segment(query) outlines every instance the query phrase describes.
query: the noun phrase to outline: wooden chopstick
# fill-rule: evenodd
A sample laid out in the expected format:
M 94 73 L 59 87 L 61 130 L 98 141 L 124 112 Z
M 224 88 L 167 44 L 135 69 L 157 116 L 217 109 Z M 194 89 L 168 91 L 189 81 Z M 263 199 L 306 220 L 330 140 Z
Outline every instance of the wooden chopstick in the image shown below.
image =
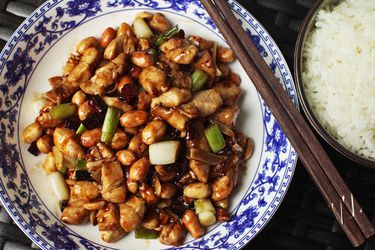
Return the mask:
M 362 210 L 356 199 L 354 198 L 352 194 L 325 151 L 303 118 L 290 100 L 285 91 L 282 91 L 282 87 L 274 75 L 253 44 L 249 39 L 242 39 L 248 37 L 246 33 L 237 20 L 226 2 L 221 0 L 216 0 L 215 2 L 217 8 L 223 15 L 228 22 L 231 23 L 231 27 L 236 35 L 241 38 L 239 40 L 243 46 L 243 47 L 248 49 L 248 53 L 259 69 L 276 94 L 280 102 L 288 113 L 302 137 L 306 138 L 306 142 L 317 161 L 321 163 L 321 167 L 331 182 L 341 199 L 356 221 L 365 237 L 368 238 L 375 234 L 375 229 Z
M 315 148 L 319 149 L 320 145 L 314 147 L 307 145 L 300 131 L 294 124 L 295 120 L 304 129 L 308 128 L 316 141 L 312 140 L 310 142 L 316 143 L 317 141 L 315 137 L 291 102 L 289 98 L 269 69 L 262 58 L 260 58 L 266 68 L 271 74 L 263 72 L 264 68 L 261 71 L 256 64 L 250 59 L 249 54 L 259 54 L 255 47 L 249 40 L 247 36 L 239 35 L 244 32 L 241 26 L 240 31 L 233 32 L 234 24 L 238 24 L 237 19 L 230 19 L 231 12 L 224 9 L 229 7 L 221 1 L 216 1 L 216 7 L 211 1 L 201 0 L 202 3 L 216 24 L 219 28 L 229 44 L 236 53 L 239 60 L 263 98 L 268 105 L 300 156 L 304 164 L 343 228 L 354 245 L 358 245 L 364 242 L 366 237 L 373 235 L 374 229 L 361 209 L 359 205 L 350 206 L 352 213 L 348 209 L 348 202 L 344 202 L 345 206 L 342 205 L 343 201 L 336 191 L 330 180 L 330 174 L 326 175 L 322 166 L 316 159 L 323 160 L 319 157 L 315 158 L 311 148 Z M 332 168 L 336 174 L 333 180 L 336 181 L 336 186 L 344 186 L 348 189 L 341 178 L 335 178 L 339 175 L 334 167 Z M 349 190 L 348 196 L 343 197 L 350 197 L 350 204 L 359 204 L 353 200 L 352 195 Z M 252 47 L 256 50 L 249 53 L 245 51 Z M 231 27 L 224 22 L 223 15 L 231 25 Z M 276 84 L 267 85 L 271 78 Z M 324 160 L 323 163 L 330 162 L 329 158 Z M 215 7 L 222 9 L 221 14 Z M 355 218 L 361 216 L 361 219 L 354 221 Z M 246 40 L 252 45 L 250 46 L 245 42 Z M 346 189 L 339 189 L 340 192 Z M 237 36 L 242 36 L 239 40 Z M 342 184 L 338 183 L 341 179 Z M 283 102 L 279 100 L 284 98 Z M 245 48 L 242 44 L 245 43 Z M 259 60 L 254 60 L 258 63 Z

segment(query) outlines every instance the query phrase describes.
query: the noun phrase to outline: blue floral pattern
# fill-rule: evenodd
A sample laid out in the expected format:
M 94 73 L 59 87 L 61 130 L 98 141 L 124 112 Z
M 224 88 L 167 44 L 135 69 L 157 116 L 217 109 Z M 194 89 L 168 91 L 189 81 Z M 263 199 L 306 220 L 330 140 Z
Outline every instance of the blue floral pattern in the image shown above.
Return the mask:
M 109 0 L 105 1 L 95 0 L 50 0 L 43 5 L 11 39 L 9 43 L 0 55 L 0 162 L 1 166 L 0 187 L 0 198 L 11 215 L 28 236 L 42 248 L 49 249 L 74 249 L 81 248 L 101 250 L 102 246 L 87 240 L 52 218 L 31 185 L 20 153 L 19 140 L 17 132 L 21 101 L 31 75 L 37 63 L 51 46 L 63 35 L 100 14 L 113 11 L 124 11 L 129 8 L 138 7 L 161 10 L 173 10 L 182 14 L 193 15 L 196 19 L 217 31 L 214 24 L 197 0 Z M 200 239 L 188 242 L 180 249 L 219 249 L 228 248 L 235 249 L 240 248 L 253 237 L 266 223 L 281 201 L 293 173 L 296 159 L 296 155 L 265 103 L 261 99 L 265 131 L 264 150 L 256 177 L 240 203 L 233 209 L 231 220 L 213 228 L 210 232 Z M 246 31 L 260 53 L 274 72 L 282 81 L 293 101 L 297 104 L 293 82 L 285 62 L 276 46 L 263 29 L 240 5 L 230 0 L 231 5 L 244 22 L 251 26 Z

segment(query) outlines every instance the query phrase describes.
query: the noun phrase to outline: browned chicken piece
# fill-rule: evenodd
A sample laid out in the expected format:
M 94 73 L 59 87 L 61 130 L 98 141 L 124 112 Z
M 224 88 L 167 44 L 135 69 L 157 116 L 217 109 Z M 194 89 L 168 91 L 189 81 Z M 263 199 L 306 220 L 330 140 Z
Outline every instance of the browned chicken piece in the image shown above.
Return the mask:
M 167 91 L 169 87 L 169 85 L 167 81 L 167 77 L 164 71 L 154 66 L 150 66 L 150 67 L 143 69 L 140 75 L 139 76 L 139 82 L 142 86 L 150 95 L 157 96 Z
M 65 155 L 70 157 L 74 159 L 81 158 L 81 160 L 84 156 L 84 151 L 81 145 L 78 140 L 75 136 L 75 131 L 70 129 L 64 128 L 56 128 L 53 134 L 53 140 L 56 147 Z
M 178 110 L 184 115 L 191 119 L 198 118 L 200 114 L 198 109 L 194 103 L 190 102 L 188 103 L 182 104 L 182 105 L 178 107 Z
M 100 192 L 98 184 L 94 182 L 86 181 L 77 181 L 73 187 L 71 193 L 71 195 L 79 199 L 80 199 L 88 201 L 94 200 L 96 198 L 100 195 Z
M 129 200 L 122 204 L 120 204 L 120 223 L 122 228 L 127 232 L 128 232 L 132 231 L 140 226 L 143 218 L 146 211 L 146 205 L 144 200 L 133 195 L 129 199 Z
M 191 90 L 191 84 L 192 80 L 190 75 L 180 70 L 171 69 L 170 73 L 172 80 L 171 82 L 172 86 L 179 88 L 190 90 Z
M 112 161 L 114 162 L 106 163 L 102 168 L 102 179 L 101 177 L 102 185 L 102 195 L 103 199 L 109 202 L 117 203 L 121 203 L 125 201 L 126 195 L 126 188 L 124 175 L 120 163 L 116 161 Z
M 117 31 L 116 37 L 119 37 L 123 35 L 128 37 L 135 38 L 136 38 L 136 36 L 131 26 L 127 23 L 121 23 Z
M 82 56 L 79 63 L 78 64 L 71 72 L 68 76 L 67 79 L 68 82 L 71 82 L 74 87 L 77 87 L 80 82 L 83 82 L 88 80 L 92 75 L 96 64 L 100 61 L 101 57 L 101 55 L 100 51 L 96 48 L 91 47 L 86 50 Z
M 207 89 L 209 90 L 204 90 L 196 93 L 191 102 L 195 105 L 199 112 L 200 117 L 205 117 L 211 115 L 216 112 L 216 111 L 223 103 L 222 99 L 220 95 L 216 90 L 212 89 Z
M 179 106 L 184 103 L 192 99 L 191 91 L 174 87 L 172 87 L 166 92 L 157 97 L 152 99 L 151 104 L 151 108 L 156 107 L 154 106 L 159 105 L 170 108 Z
M 206 40 L 199 36 L 189 35 L 191 36 L 188 36 L 187 40 L 191 43 L 198 47 L 199 51 L 210 50 L 214 46 L 214 42 Z
M 61 220 L 65 223 L 72 225 L 77 225 L 82 224 L 88 217 L 89 213 L 88 209 L 87 211 L 84 207 L 77 207 L 69 206 L 65 208 L 64 209 L 61 216 Z
M 52 106 L 45 109 L 43 107 L 43 109 L 40 113 L 40 114 L 36 119 L 39 124 L 44 128 L 54 128 L 61 124 L 63 121 L 61 120 L 53 119 L 49 111 Z
M 123 50 L 124 35 L 120 36 L 119 36 L 112 40 L 106 48 L 105 48 L 103 57 L 108 60 L 112 60 L 118 56 Z
M 81 40 L 77 46 L 77 51 L 79 54 L 83 54 L 87 49 L 92 47 L 96 48 L 99 47 L 99 42 L 96 37 L 91 36 L 86 38 L 82 40 Z
M 179 130 L 180 131 L 184 131 L 185 129 L 185 125 L 189 118 L 181 113 L 179 110 L 175 109 L 169 109 L 159 106 L 155 106 L 151 111 L 152 115 L 155 116 L 159 117 L 163 119 L 168 122 L 171 126 Z
M 66 78 L 78 64 L 80 60 L 80 56 L 73 54 L 71 54 L 66 62 L 63 70 L 63 74 Z
M 208 88 L 211 87 L 213 81 L 215 80 L 216 76 L 216 70 L 214 61 L 210 53 L 207 50 L 203 52 L 201 56 L 194 64 L 194 68 L 200 69 L 209 75 L 210 79 L 208 83 L 206 85 Z
M 152 100 L 152 96 L 148 94 L 144 91 L 143 91 L 138 94 L 138 100 L 137 109 L 140 110 L 148 111 L 150 109 L 150 105 Z
M 225 80 L 215 84 L 214 88 L 220 95 L 224 103 L 228 105 L 235 105 L 238 101 L 241 95 L 241 90 L 239 86 L 238 86 L 233 82 L 229 80 Z
M 175 221 L 177 222 L 172 222 L 164 226 L 160 234 L 159 238 L 160 242 L 164 244 L 178 246 L 182 244 L 185 238 L 185 233 L 183 227 L 179 221 Z
M 210 151 L 210 147 L 208 143 L 204 134 L 205 129 L 203 125 L 200 121 L 195 121 L 193 124 L 194 131 L 195 133 L 195 137 L 193 140 L 189 140 L 187 141 L 187 145 L 189 149 L 195 148 L 207 151 L 208 152 Z M 189 167 L 191 168 L 194 173 L 196 177 L 200 182 L 207 183 L 210 169 L 210 165 L 196 160 L 190 159 L 189 163 Z
M 111 85 L 118 79 L 119 75 L 123 74 L 127 57 L 125 53 L 121 53 L 113 60 L 102 67 L 97 69 L 94 76 L 88 81 L 82 82 L 80 85 L 81 88 L 85 93 L 93 95 L 104 95 L 107 88 Z
M 234 166 L 233 167 L 226 171 L 226 173 L 221 177 L 216 178 L 212 184 L 212 200 L 217 201 L 219 201 L 228 198 L 228 197 L 233 190 L 237 183 L 238 176 L 237 175 L 237 168 L 238 167 Z
M 240 109 L 236 106 L 228 106 L 230 107 L 225 107 L 219 110 L 212 116 L 214 120 L 216 120 L 224 124 L 225 125 L 230 127 L 235 125 L 235 122 L 239 113 Z
M 181 47 L 185 45 L 185 40 L 182 38 L 177 37 L 173 37 L 171 38 L 165 42 L 160 46 L 160 50 L 164 53 L 166 53 L 174 49 Z
M 109 203 L 103 208 L 99 209 L 97 215 L 97 219 L 98 225 L 102 240 L 109 243 L 114 242 L 120 239 L 126 234 L 124 230 L 121 228 L 119 220 L 119 213 L 116 207 L 113 203 Z
M 192 45 L 188 45 L 188 46 L 181 47 L 170 50 L 165 54 L 167 59 L 178 64 L 188 65 L 189 64 L 193 61 L 198 52 L 198 50 L 196 46 Z
M 114 107 L 119 109 L 124 113 L 131 110 L 132 108 L 131 106 L 123 101 L 119 98 L 117 97 L 113 97 L 103 96 L 102 98 L 106 105 L 110 107 Z

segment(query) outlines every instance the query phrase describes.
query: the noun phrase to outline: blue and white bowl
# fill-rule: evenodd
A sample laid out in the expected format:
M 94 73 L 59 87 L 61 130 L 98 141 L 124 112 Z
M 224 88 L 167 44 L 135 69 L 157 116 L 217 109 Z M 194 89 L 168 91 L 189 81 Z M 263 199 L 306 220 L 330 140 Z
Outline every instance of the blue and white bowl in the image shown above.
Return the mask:
M 117 243 L 109 244 L 101 241 L 98 228 L 90 225 L 76 226 L 65 225 L 59 221 L 57 204 L 46 181 L 46 175 L 40 167 L 45 156 L 34 157 L 27 152 L 27 145 L 21 142 L 20 135 L 25 127 L 34 120 L 37 114 L 33 108 L 33 101 L 37 93 L 45 92 L 50 88 L 47 80 L 50 76 L 61 75 L 63 66 L 67 58 L 81 39 L 91 35 L 99 36 L 107 26 L 117 26 L 123 21 L 131 23 L 136 13 L 143 11 L 160 11 L 188 34 L 194 34 L 226 44 L 214 24 L 197 0 L 53 0 L 49 0 L 33 13 L 16 31 L 0 54 L 0 161 L 1 165 L 0 178 L 0 198 L 4 206 L 17 224 L 37 245 L 44 249 L 75 249 L 79 248 L 96 249 L 168 249 L 157 240 L 136 240 L 132 232 Z M 213 225 L 202 238 L 193 240 L 189 235 L 184 245 L 177 249 L 239 249 L 255 237 L 264 227 L 276 211 L 285 195 L 292 178 L 298 156 L 238 62 L 234 62 L 230 67 L 242 77 L 243 95 L 238 125 L 243 132 L 254 139 L 255 145 L 254 155 L 248 163 L 247 168 L 241 176 L 239 184 L 232 196 L 230 209 L 232 218 L 229 222 Z M 230 0 L 229 3 L 259 51 L 279 79 L 295 104 L 298 105 L 293 81 L 287 65 L 275 43 L 254 17 L 235 1 Z

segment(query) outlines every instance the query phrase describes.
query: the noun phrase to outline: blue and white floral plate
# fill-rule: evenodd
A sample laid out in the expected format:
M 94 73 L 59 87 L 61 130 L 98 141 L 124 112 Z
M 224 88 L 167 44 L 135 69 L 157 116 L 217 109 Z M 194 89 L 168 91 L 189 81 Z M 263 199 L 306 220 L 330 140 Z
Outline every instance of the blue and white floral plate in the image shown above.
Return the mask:
M 117 26 L 122 22 L 132 22 L 136 13 L 146 10 L 162 12 L 188 34 L 196 34 L 225 44 L 215 26 L 197 0 L 53 0 L 49 0 L 33 13 L 18 29 L 11 38 L 0 55 L 0 161 L 1 165 L 0 182 L 0 198 L 4 206 L 17 224 L 36 244 L 45 249 L 74 249 L 78 248 L 97 249 L 158 249 L 167 248 L 155 240 L 136 240 L 133 234 L 129 234 L 117 243 L 109 244 L 102 242 L 97 228 L 90 225 L 78 226 L 66 226 L 58 220 L 58 211 L 55 199 L 51 193 L 46 180 L 46 174 L 40 169 L 44 156 L 35 157 L 27 152 L 27 146 L 20 141 L 20 136 L 25 126 L 33 121 L 37 114 L 32 108 L 35 94 L 49 90 L 48 77 L 61 74 L 64 62 L 80 40 L 85 37 L 94 35 L 99 36 L 107 26 Z M 255 152 L 248 165 L 232 198 L 230 210 L 233 217 L 229 222 L 215 225 L 210 228 L 203 238 L 194 240 L 188 237 L 184 245 L 179 249 L 239 249 L 252 239 L 261 231 L 276 211 L 286 192 L 291 181 L 297 159 L 297 155 L 240 65 L 236 61 L 231 68 L 241 76 L 244 93 L 241 103 L 241 113 L 239 119 L 239 126 L 244 133 L 255 140 Z M 293 81 L 287 65 L 275 43 L 254 17 L 235 1 L 229 0 L 230 4 L 260 52 L 277 76 L 296 105 L 298 105 Z

